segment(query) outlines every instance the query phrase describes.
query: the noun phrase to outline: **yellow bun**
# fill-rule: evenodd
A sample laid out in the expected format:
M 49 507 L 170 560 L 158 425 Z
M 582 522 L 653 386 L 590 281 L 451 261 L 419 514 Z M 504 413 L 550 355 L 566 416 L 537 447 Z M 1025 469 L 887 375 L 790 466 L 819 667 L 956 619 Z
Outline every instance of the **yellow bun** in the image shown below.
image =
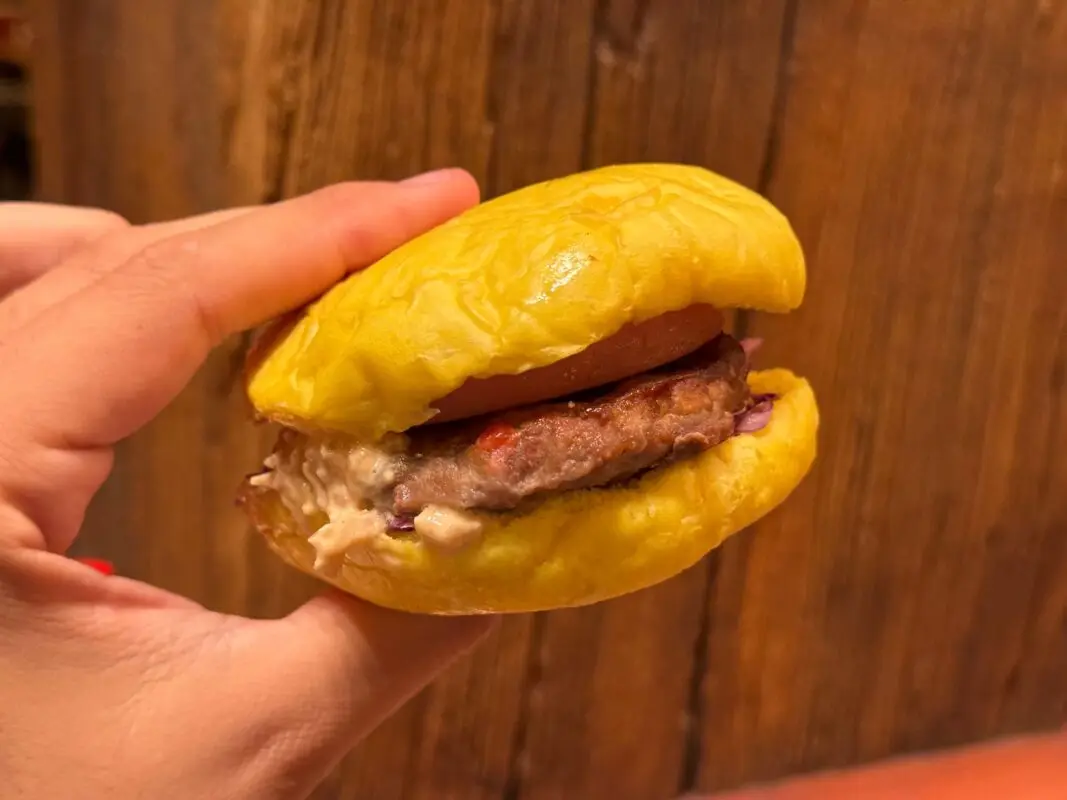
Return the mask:
M 370 441 L 421 423 L 432 417 L 431 404 L 470 379 L 518 373 L 558 361 L 608 337 L 625 325 L 698 303 L 785 313 L 800 304 L 806 284 L 802 250 L 787 221 L 769 202 L 748 189 L 701 168 L 677 165 L 625 165 L 608 167 L 534 185 L 480 205 L 403 246 L 362 272 L 352 275 L 310 306 L 250 370 L 247 392 L 257 413 L 294 427 L 340 430 Z
M 270 545 L 289 564 L 378 605 L 414 612 L 448 614 L 527 612 L 594 603 L 656 584 L 686 569 L 729 536 L 756 521 L 782 502 L 808 472 L 816 453 L 818 410 L 809 383 L 783 369 L 751 373 L 749 382 L 754 392 L 779 394 L 769 425 L 759 432 L 737 436 L 694 458 L 652 471 L 624 486 L 561 493 L 524 514 L 480 515 L 485 525 L 480 543 L 457 553 L 440 552 L 410 539 L 378 538 L 368 549 L 355 549 L 335 576 L 328 578 L 312 569 L 316 554 L 306 538 L 315 531 L 300 528 L 272 489 L 245 485 L 242 498 L 251 517 Z

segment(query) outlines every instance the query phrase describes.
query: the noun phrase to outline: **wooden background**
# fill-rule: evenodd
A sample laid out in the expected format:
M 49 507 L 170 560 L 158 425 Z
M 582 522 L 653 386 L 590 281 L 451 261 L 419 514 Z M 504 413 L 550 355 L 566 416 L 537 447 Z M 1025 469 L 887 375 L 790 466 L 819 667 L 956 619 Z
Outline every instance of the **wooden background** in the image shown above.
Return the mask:
M 663 800 L 692 787 L 715 789 L 802 771 L 1057 725 L 1067 719 L 1067 158 L 1067 4 L 1058 0 L 404 0 L 40 0 L 35 5 L 35 90 L 41 197 L 111 207 L 136 220 L 159 219 L 239 202 L 271 201 L 345 178 L 397 177 L 435 166 L 462 165 L 478 176 L 488 194 L 609 161 L 668 159 L 705 164 L 768 194 L 792 219 L 810 257 L 810 292 L 802 312 L 783 319 L 743 318 L 738 323 L 769 340 L 763 359 L 797 368 L 814 380 L 824 411 L 821 462 L 787 506 L 671 583 L 600 607 L 509 620 L 494 639 L 404 709 L 344 764 L 321 798 L 607 798 Z M 121 569 L 226 610 L 273 616 L 291 608 L 314 588 L 274 562 L 231 506 L 232 489 L 261 449 L 232 394 L 235 358 L 223 351 L 159 421 L 125 447 L 117 472 L 92 512 L 80 550 L 115 559 Z

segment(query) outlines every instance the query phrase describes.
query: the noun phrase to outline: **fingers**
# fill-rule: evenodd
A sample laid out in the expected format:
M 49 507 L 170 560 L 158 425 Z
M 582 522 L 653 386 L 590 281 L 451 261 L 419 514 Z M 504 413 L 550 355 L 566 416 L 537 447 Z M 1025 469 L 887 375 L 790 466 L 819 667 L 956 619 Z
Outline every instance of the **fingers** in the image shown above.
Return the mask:
M 208 228 L 174 236 L 148 246 L 115 270 L 20 328 L 10 347 L 0 351 L 0 368 L 14 386 L 0 412 L 0 430 L 50 446 L 94 448 L 110 445 L 137 429 L 162 409 L 194 373 L 211 347 L 228 334 L 253 326 L 315 297 L 350 271 L 373 262 L 408 239 L 436 225 L 477 201 L 477 187 L 466 172 L 450 171 L 429 182 L 340 185 L 241 216 Z
M 357 743 L 463 653 L 469 650 L 489 632 L 494 620 L 482 617 L 437 617 L 410 615 L 379 608 L 338 593 L 331 593 L 310 602 L 286 619 L 258 624 L 254 640 L 242 659 L 243 680 L 230 685 L 246 687 L 240 716 L 260 730 L 260 737 L 272 743 L 262 750 L 256 771 L 267 786 L 282 774 L 300 781 L 298 788 L 310 791 Z
M 217 211 L 182 219 L 151 224 L 128 229 L 122 237 L 110 237 L 98 248 L 86 249 L 86 245 L 95 240 L 82 239 L 66 248 L 62 264 L 51 264 L 30 283 L 4 299 L 0 307 L 0 338 L 11 333 L 53 306 L 74 296 L 121 266 L 143 248 L 155 242 L 216 225 L 249 213 L 254 208 L 242 207 Z
M 110 233 L 129 227 L 127 222 L 117 214 L 100 209 L 80 208 L 40 203 L 2 203 L 0 207 L 0 298 L 33 281 L 87 243 Z

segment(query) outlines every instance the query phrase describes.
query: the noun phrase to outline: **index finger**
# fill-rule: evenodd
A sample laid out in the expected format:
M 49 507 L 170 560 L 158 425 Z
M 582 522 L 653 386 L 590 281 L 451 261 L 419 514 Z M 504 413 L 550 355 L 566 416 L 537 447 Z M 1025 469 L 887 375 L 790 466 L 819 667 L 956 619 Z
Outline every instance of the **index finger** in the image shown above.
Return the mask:
M 43 203 L 0 203 L 0 298 L 33 281 L 72 252 L 92 240 L 127 227 L 128 223 L 119 215 L 103 209 L 75 207 Z
M 23 326 L 0 351 L 0 372 L 9 378 L 0 425 L 8 445 L 32 444 L 70 448 L 97 448 L 111 445 L 143 425 L 164 407 L 191 377 L 211 348 L 227 335 L 259 324 L 316 296 L 353 270 L 372 263 L 405 241 L 451 217 L 478 201 L 477 185 L 465 171 L 451 170 L 397 184 L 345 183 L 253 212 L 207 229 L 176 236 L 148 247 L 115 271 Z

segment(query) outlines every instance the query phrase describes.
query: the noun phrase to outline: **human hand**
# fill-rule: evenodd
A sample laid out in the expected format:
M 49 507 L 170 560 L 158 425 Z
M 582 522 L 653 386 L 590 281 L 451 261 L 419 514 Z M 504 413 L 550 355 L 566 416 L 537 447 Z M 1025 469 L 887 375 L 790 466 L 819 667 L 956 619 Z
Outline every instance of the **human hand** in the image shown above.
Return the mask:
M 257 621 L 214 613 L 189 600 L 123 577 L 107 577 L 63 555 L 76 537 L 89 501 L 111 469 L 114 445 L 153 418 L 182 388 L 219 341 L 312 298 L 344 276 L 477 201 L 477 187 L 467 174 L 450 170 L 402 183 L 345 183 L 269 207 L 231 210 L 178 221 L 135 227 L 106 212 L 27 204 L 0 206 L 0 499 L 0 769 L 5 797 L 291 798 L 305 796 L 355 743 L 487 631 L 486 619 L 420 617 L 391 612 L 330 591 L 281 620 Z

